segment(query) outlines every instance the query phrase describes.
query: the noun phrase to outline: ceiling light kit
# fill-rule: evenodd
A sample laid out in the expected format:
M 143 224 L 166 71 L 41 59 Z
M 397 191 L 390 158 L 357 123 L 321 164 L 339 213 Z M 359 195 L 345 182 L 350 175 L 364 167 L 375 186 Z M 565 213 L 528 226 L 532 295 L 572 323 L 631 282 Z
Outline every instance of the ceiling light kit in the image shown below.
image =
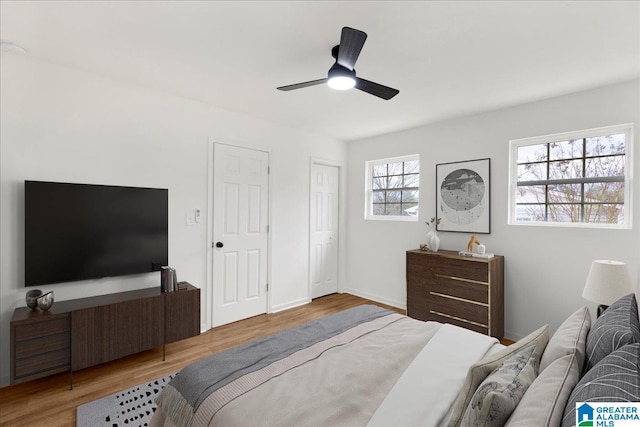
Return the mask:
M 329 69 L 327 78 L 319 79 L 296 84 L 278 87 L 277 90 L 288 91 L 326 83 L 333 89 L 340 90 L 347 90 L 355 87 L 355 88 L 383 99 L 388 100 L 392 98 L 400 91 L 356 76 L 356 72 L 354 66 L 362 49 L 367 37 L 366 33 L 362 31 L 348 27 L 343 27 L 341 35 L 340 44 L 332 48 L 331 54 L 336 60 L 333 66 Z

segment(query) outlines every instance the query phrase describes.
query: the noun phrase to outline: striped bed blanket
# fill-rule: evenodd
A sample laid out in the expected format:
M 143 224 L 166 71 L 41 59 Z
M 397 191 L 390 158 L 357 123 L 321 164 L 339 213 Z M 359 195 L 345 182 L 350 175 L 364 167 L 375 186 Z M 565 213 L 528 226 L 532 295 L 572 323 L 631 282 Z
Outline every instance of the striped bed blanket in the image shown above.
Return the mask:
M 380 419 L 380 414 L 374 415 L 380 406 L 384 415 L 383 403 L 392 390 L 403 374 L 442 326 L 434 322 L 421 322 L 372 305 L 363 305 L 301 325 L 206 358 L 183 369 L 165 388 L 156 400 L 158 409 L 151 422 L 150 426 L 197 426 L 296 425 L 365 425 L 372 420 Z M 486 337 L 487 345 L 474 358 L 482 357 L 493 341 Z M 442 419 L 450 405 L 445 404 L 441 414 L 433 419 Z M 460 387 L 467 369 L 462 369 L 459 381 Z M 431 367 L 438 372 L 442 367 Z

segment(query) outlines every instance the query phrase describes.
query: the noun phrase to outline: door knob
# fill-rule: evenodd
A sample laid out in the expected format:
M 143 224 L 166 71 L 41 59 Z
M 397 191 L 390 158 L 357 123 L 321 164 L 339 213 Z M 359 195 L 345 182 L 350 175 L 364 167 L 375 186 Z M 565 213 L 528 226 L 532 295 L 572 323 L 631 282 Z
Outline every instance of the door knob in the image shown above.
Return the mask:
M 225 245 L 221 242 L 217 242 L 216 245 L 217 248 L 221 248 Z

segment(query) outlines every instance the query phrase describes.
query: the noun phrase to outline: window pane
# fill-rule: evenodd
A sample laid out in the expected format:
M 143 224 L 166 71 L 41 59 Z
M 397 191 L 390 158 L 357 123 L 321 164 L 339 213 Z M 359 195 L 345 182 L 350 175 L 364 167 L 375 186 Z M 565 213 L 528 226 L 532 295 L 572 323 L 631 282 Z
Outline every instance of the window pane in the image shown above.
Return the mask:
M 383 191 L 377 191 L 373 192 L 373 203 L 384 203 L 385 201 L 385 194 L 387 194 Z
M 518 221 L 530 222 L 533 221 L 545 221 L 545 206 L 542 204 L 538 205 L 516 205 L 516 217 Z
M 580 222 L 580 205 L 570 204 L 548 204 L 548 214 L 547 221 L 552 222 Z
M 402 191 L 388 191 L 387 194 L 387 202 L 389 203 L 393 203 L 393 202 L 397 203 L 401 202 L 401 197 Z
M 547 161 L 547 144 L 539 144 L 537 145 L 533 145 L 523 146 L 517 147 L 517 162 L 522 163 L 540 161 Z
M 393 215 L 400 216 L 402 215 L 401 204 L 399 203 L 395 203 L 391 204 L 387 204 L 386 215 Z
M 545 186 L 542 185 L 538 186 L 521 186 L 517 188 L 516 193 L 516 203 L 544 203 L 546 195 Z
M 419 173 L 419 160 L 414 160 L 410 161 L 404 162 L 404 173 L 406 174 Z
M 625 154 L 625 134 L 617 134 L 615 135 L 604 136 L 586 139 L 586 157 L 612 154 Z
M 606 183 L 599 183 L 585 184 L 585 203 L 594 202 L 624 202 L 624 182 L 608 182 Z
M 567 159 L 573 158 L 582 157 L 583 148 L 582 139 L 574 140 L 557 142 L 549 144 L 550 148 L 550 160 Z
M 408 202 L 413 203 L 417 203 L 419 199 L 419 191 L 417 190 L 404 190 L 406 191 L 402 191 L 402 202 L 404 203 Z
M 610 157 L 604 157 L 590 158 L 586 159 L 586 177 L 601 177 L 620 176 L 624 176 L 625 159 L 624 156 L 612 156 Z
M 593 223 L 612 224 L 620 224 L 624 222 L 623 205 L 613 204 L 587 204 L 585 207 L 585 222 Z
M 373 208 L 372 211 L 373 215 L 385 215 L 386 211 L 386 205 L 384 204 L 373 204 Z
M 547 194 L 549 203 L 580 203 L 582 197 L 580 184 L 564 184 L 562 185 L 550 185 Z
M 373 175 L 374 177 L 381 176 L 386 176 L 387 174 L 387 165 L 385 164 L 381 164 L 377 165 L 374 165 L 373 168 Z
M 404 178 L 404 186 L 405 188 L 418 187 L 419 185 L 419 175 L 417 174 L 412 174 L 410 175 L 405 175 Z
M 529 181 L 533 181 L 546 180 L 547 178 L 546 163 L 536 163 L 534 164 L 528 164 L 518 165 L 518 175 L 517 180 L 518 182 Z
M 416 203 L 403 203 L 402 208 L 403 206 L 403 212 L 402 212 L 404 216 L 418 216 L 418 204 Z
M 403 186 L 403 178 L 400 174 L 400 176 L 390 176 L 388 179 L 388 188 L 402 188 Z
M 387 178 L 373 178 L 373 188 L 374 190 L 381 189 L 386 189 L 387 187 Z
M 582 160 L 562 160 L 558 161 L 554 161 L 549 163 L 549 179 L 555 179 L 578 178 L 582 177 Z
M 389 163 L 388 166 L 388 175 L 401 175 L 403 172 L 403 162 L 397 162 L 395 163 Z

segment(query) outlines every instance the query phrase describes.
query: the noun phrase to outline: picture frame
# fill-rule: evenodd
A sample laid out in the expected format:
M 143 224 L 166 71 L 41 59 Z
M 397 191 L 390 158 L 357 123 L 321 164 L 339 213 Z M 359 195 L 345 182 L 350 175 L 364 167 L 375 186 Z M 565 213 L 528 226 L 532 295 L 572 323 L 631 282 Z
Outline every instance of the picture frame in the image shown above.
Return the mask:
M 440 219 L 436 226 L 437 231 L 446 231 L 485 234 L 490 234 L 490 158 L 436 164 L 436 217 Z

